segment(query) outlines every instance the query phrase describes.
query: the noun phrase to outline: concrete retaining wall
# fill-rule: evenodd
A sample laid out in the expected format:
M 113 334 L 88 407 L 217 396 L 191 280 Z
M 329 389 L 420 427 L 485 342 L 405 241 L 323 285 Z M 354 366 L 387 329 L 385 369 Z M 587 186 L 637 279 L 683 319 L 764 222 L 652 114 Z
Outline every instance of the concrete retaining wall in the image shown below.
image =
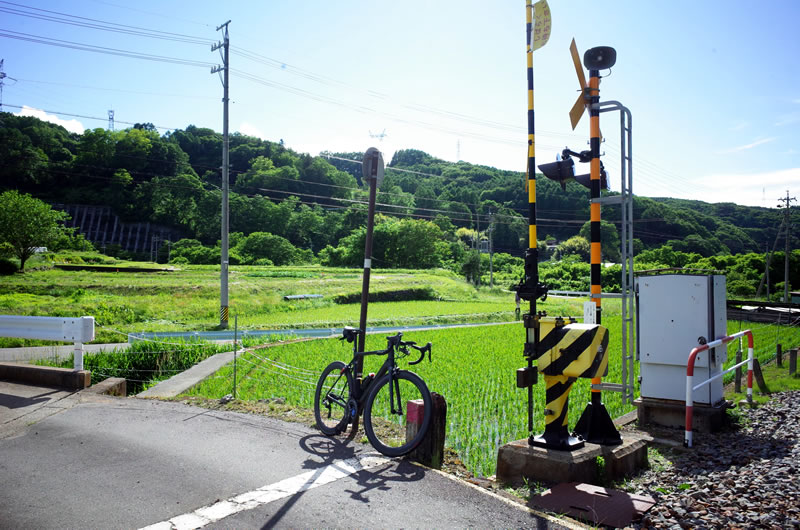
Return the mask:
M 12 363 L 0 363 L 0 379 L 10 381 L 50 387 L 63 388 L 71 390 L 80 390 L 89 387 L 91 383 L 91 374 L 88 370 L 75 371 L 71 369 Z

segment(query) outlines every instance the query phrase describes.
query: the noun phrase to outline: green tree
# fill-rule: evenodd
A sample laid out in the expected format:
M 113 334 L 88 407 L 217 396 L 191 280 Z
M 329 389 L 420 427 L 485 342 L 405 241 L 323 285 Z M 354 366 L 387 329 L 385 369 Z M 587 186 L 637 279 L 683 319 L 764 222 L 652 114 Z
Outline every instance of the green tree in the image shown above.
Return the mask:
M 13 253 L 20 261 L 20 271 L 24 271 L 25 262 L 34 254 L 35 248 L 48 246 L 59 239 L 64 233 L 65 229 L 61 223 L 69 217 L 66 213 L 54 210 L 47 204 L 26 194 L 20 194 L 15 190 L 10 190 L 0 195 L 0 243 L 7 243 L 13 248 Z
M 254 232 L 239 242 L 235 249 L 247 263 L 253 263 L 260 259 L 267 259 L 276 265 L 286 265 L 297 262 L 303 261 L 297 250 L 289 241 L 282 237 L 265 232 Z
M 601 256 L 603 260 L 619 264 L 621 252 L 620 238 L 616 226 L 612 223 L 602 219 L 600 223 L 601 249 Z M 591 222 L 587 221 L 582 227 L 579 233 L 579 235 L 591 242 Z
M 567 256 L 574 255 L 578 256 L 580 260 L 588 262 L 590 255 L 590 245 L 588 240 L 581 236 L 574 236 L 559 245 L 555 252 L 553 260 L 561 260 Z
M 462 263 L 461 271 L 468 283 L 473 283 L 477 286 L 480 281 L 481 257 L 480 253 L 476 250 L 469 250 L 466 254 Z

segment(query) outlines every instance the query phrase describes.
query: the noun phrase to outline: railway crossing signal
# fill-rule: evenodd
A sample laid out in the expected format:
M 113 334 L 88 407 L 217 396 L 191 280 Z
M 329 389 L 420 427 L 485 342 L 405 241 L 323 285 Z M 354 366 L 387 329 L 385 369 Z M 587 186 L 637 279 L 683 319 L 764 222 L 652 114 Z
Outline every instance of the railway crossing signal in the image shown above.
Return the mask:
M 566 187 L 566 182 L 573 180 L 585 187 L 591 189 L 591 173 L 575 175 L 574 161 L 571 156 L 577 156 L 580 162 L 589 162 L 591 158 L 591 151 L 584 151 L 577 153 L 568 149 L 563 149 L 561 159 L 551 163 L 541 164 L 538 167 L 546 177 L 559 183 L 564 191 Z M 601 188 L 608 189 L 607 176 L 601 160 L 600 165 L 600 170 Z
M 578 153 L 565 148 L 562 160 L 538 166 L 545 176 L 560 183 L 564 190 L 568 180 L 575 180 L 591 190 L 591 297 L 595 308 L 594 322 L 581 324 L 569 319 L 547 317 L 545 313 L 536 312 L 536 298 L 547 296 L 547 287 L 538 282 L 538 256 L 536 250 L 535 201 L 535 170 L 533 124 L 532 58 L 530 4 L 528 0 L 529 129 L 528 187 L 530 210 L 531 248 L 526 252 L 525 275 L 517 289 L 519 297 L 531 301 L 531 310 L 523 318 L 527 334 L 524 354 L 528 366 L 517 371 L 517 387 L 528 388 L 529 444 L 549 449 L 572 450 L 583 446 L 584 440 L 607 445 L 621 444 L 621 438 L 600 398 L 601 377 L 607 374 L 608 330 L 600 324 L 601 287 L 600 198 L 601 188 L 607 188 L 607 177 L 600 161 L 599 94 L 599 70 L 614 66 L 617 53 L 610 47 L 591 48 L 584 56 L 584 63 L 590 72 L 590 80 L 587 85 L 574 39 L 569 47 L 581 88 L 581 94 L 570 112 L 573 130 L 586 109 L 590 108 L 590 150 Z M 571 436 L 567 428 L 567 417 L 569 393 L 576 378 L 590 378 L 592 382 L 592 398 Z M 543 374 L 546 388 L 545 432 L 535 437 L 532 431 L 532 385 L 537 383 L 539 371 Z M 575 175 L 573 156 L 590 165 L 590 174 Z

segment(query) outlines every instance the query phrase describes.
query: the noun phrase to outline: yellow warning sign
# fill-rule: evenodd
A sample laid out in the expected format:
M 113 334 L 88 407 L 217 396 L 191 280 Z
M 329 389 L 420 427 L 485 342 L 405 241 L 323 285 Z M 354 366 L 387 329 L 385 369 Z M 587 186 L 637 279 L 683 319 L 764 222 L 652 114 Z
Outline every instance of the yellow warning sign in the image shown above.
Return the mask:
M 534 4 L 534 28 L 533 45 L 532 50 L 534 51 L 545 45 L 549 39 L 551 31 L 551 15 L 549 7 L 546 0 L 540 0 Z

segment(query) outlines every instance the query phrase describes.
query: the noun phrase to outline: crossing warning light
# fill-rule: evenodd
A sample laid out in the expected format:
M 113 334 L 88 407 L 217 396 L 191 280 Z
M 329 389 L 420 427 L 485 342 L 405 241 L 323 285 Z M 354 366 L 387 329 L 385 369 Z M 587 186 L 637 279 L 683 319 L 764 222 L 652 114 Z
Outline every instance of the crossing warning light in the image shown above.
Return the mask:
M 546 177 L 557 182 L 561 185 L 563 191 L 566 189 L 566 181 L 574 180 L 586 188 L 591 189 L 591 174 L 587 174 L 575 175 L 574 161 L 571 156 L 577 156 L 580 162 L 589 162 L 591 159 L 591 151 L 584 151 L 577 153 L 566 148 L 562 153 L 562 159 L 555 162 L 538 165 L 538 167 Z M 601 189 L 608 189 L 607 175 L 601 160 L 600 167 Z

